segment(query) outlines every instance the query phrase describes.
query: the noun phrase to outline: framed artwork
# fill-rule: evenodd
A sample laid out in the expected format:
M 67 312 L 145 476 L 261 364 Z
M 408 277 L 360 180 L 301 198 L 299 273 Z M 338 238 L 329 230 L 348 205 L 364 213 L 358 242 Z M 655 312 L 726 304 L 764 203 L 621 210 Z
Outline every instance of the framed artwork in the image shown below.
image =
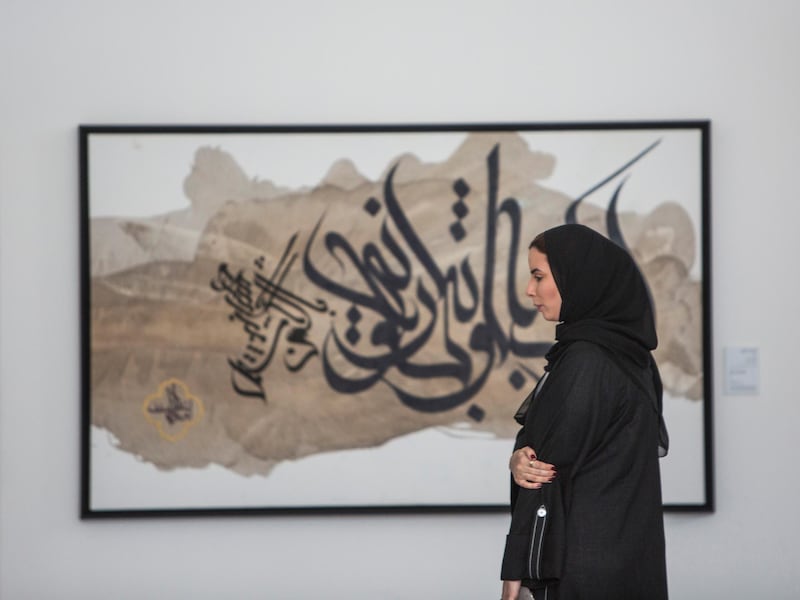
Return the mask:
M 540 231 L 568 221 L 591 226 L 629 250 L 645 275 L 656 307 L 665 414 L 671 437 L 670 453 L 661 463 L 665 508 L 673 510 L 713 510 L 709 234 L 709 121 L 662 122 L 295 126 L 136 126 L 84 125 L 79 128 L 82 267 L 82 517 L 94 517 L 349 511 L 483 511 L 508 509 L 508 461 L 517 427 L 512 415 L 542 373 L 555 326 L 539 317 L 525 296 L 528 243 Z

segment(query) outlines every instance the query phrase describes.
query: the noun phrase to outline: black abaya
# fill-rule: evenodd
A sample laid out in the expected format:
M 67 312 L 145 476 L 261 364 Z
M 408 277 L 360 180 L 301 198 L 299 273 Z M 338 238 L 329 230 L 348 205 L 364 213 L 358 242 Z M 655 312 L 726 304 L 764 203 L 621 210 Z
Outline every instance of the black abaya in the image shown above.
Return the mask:
M 576 342 L 564 350 L 528 411 L 515 446 L 535 448 L 540 459 L 557 466 L 557 479 L 536 491 L 514 487 L 511 524 L 502 569 L 502 580 L 521 580 L 543 597 L 545 586 L 548 600 L 567 599 L 661 600 L 667 598 L 663 524 L 658 456 L 655 442 L 658 438 L 659 419 L 652 407 L 655 398 L 645 396 L 644 389 L 653 376 L 648 368 L 638 368 L 637 381 L 621 369 L 605 349 L 590 342 Z
M 667 453 L 668 439 L 661 412 L 661 385 L 657 367 L 650 353 L 657 343 L 652 303 L 643 277 L 628 253 L 595 231 L 580 225 L 563 225 L 543 233 L 546 255 L 562 300 L 556 343 L 548 354 L 547 377 L 535 394 L 527 399 L 517 416 L 522 426 L 515 448 L 531 446 L 540 460 L 556 466 L 557 479 L 537 490 L 522 489 L 512 482 L 512 520 L 502 567 L 502 580 L 520 580 L 545 600 L 666 600 L 667 590 L 659 457 Z

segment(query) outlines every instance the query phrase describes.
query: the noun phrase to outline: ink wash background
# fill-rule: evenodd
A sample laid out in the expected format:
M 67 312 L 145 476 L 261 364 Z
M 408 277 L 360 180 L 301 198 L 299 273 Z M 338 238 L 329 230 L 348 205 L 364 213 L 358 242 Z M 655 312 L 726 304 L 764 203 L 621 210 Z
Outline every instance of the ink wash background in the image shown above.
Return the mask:
M 462 171 L 473 190 L 467 198 L 471 219 L 480 225 L 467 234 L 470 259 L 479 258 L 485 239 L 486 184 L 477 177 L 493 144 L 500 141 L 500 200 L 513 195 L 524 211 L 517 269 L 518 300 L 527 306 L 525 248 L 534 233 L 562 221 L 565 206 L 658 139 L 659 145 L 630 169 L 617 207 L 625 236 L 646 240 L 632 250 L 644 259 L 682 255 L 694 304 L 664 296 L 661 287 L 676 288 L 675 272 L 644 272 L 651 277 L 668 277 L 661 286 L 653 280 L 661 325 L 660 363 L 666 380 L 665 412 L 673 442 L 669 461 L 662 461 L 665 504 L 704 504 L 705 496 L 701 305 L 700 301 L 702 180 L 699 130 L 648 130 L 622 131 L 565 131 L 467 135 L 459 132 L 192 135 L 144 133 L 90 135 L 90 207 L 92 222 L 91 272 L 117 292 L 147 296 L 158 270 L 124 281 L 125 272 L 153 262 L 192 261 L 219 213 L 236 214 L 237 207 L 294 194 L 289 203 L 304 203 L 307 221 L 301 224 L 283 205 L 272 208 L 281 225 L 262 234 L 264 251 L 274 259 L 282 245 L 276 233 L 313 228 L 322 210 L 308 197 L 325 185 L 358 191 L 343 198 L 359 210 L 368 193 L 379 197 L 388 169 L 398 162 L 397 181 L 453 163 L 436 193 L 410 194 L 401 183 L 397 195 L 415 225 L 433 222 L 422 237 L 436 248 L 435 236 L 446 237 L 456 196 L 448 188 Z M 233 435 L 222 417 L 212 417 L 225 383 L 224 354 L 212 354 L 202 373 L 215 373 L 215 388 L 189 381 L 189 389 L 204 402 L 207 418 L 177 443 L 160 439 L 141 417 L 141 396 L 164 377 L 177 375 L 156 364 L 138 368 L 126 342 L 139 347 L 140 322 L 131 329 L 122 328 L 123 362 L 110 380 L 124 382 L 101 403 L 97 378 L 93 377 L 93 424 L 91 435 L 91 508 L 98 510 L 301 507 L 506 505 L 507 474 L 495 466 L 506 461 L 516 427 L 510 417 L 534 380 L 515 391 L 507 382 L 519 363 L 540 374 L 543 360 L 513 358 L 493 367 L 488 384 L 466 405 L 431 415 L 420 414 L 402 405 L 382 381 L 360 395 L 345 415 L 348 425 L 331 428 L 336 439 L 326 444 L 313 431 L 339 419 L 335 392 L 307 379 L 320 376 L 319 369 L 306 367 L 281 388 L 266 386 L 270 400 L 262 407 L 241 396 L 222 405 L 231 412 L 249 404 L 246 423 L 264 419 L 267 432 L 282 431 L 278 442 L 255 451 L 242 450 L 237 434 L 254 437 L 253 424 Z M 588 198 L 577 219 L 604 231 L 603 219 L 616 181 Z M 93 355 L 93 372 L 108 371 L 107 360 L 114 348 L 102 334 L 109 330 L 102 320 L 93 324 L 93 339 L 103 342 Z M 296 404 L 294 393 L 310 393 L 315 399 L 281 421 L 267 415 L 274 406 Z M 690 367 L 673 368 L 687 353 L 665 351 L 677 336 L 688 337 Z M 168 341 L 163 349 L 144 335 L 145 354 L 168 354 L 181 340 Z M 538 320 L 532 339 L 550 343 L 553 326 Z M 499 262 L 506 263 L 508 229 L 498 225 Z M 480 422 L 466 416 L 470 404 L 487 411 Z M 212 300 L 214 293 L 200 288 L 187 296 L 188 306 L 204 293 Z M 662 213 L 667 203 L 679 204 L 678 220 Z M 263 206 L 248 212 L 256 222 L 271 212 Z M 642 227 L 651 238 L 666 230 L 669 235 L 648 245 Z M 172 270 L 167 270 L 160 287 L 174 285 Z M 131 393 L 125 377 L 144 383 Z M 678 304 L 678 321 L 663 323 Z M 114 329 L 124 320 L 124 312 L 114 313 Z M 420 211 L 437 209 L 430 218 L 419 218 Z M 252 248 L 238 259 L 244 268 Z M 196 329 L 214 329 L 204 320 Z M 381 477 L 390 464 L 393 477 Z M 656 211 L 655 223 L 643 224 Z M 513 166 L 504 171 L 504 158 Z

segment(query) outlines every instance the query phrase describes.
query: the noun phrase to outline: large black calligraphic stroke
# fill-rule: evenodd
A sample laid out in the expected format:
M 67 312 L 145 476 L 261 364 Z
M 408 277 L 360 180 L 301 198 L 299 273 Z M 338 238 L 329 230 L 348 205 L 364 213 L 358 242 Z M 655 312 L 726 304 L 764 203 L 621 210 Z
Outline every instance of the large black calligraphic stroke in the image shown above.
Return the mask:
M 334 369 L 332 361 L 328 357 L 328 346 L 331 340 L 335 343 L 337 348 L 342 352 L 346 360 L 348 352 L 346 348 L 337 337 L 335 330 L 331 328 L 326 336 L 323 346 L 322 361 L 324 374 L 329 386 L 334 390 L 340 393 L 347 394 L 353 394 L 368 390 L 374 385 L 381 380 L 383 370 L 376 370 L 369 374 L 363 377 L 348 377 L 341 375 Z M 357 354 L 356 358 L 361 358 Z
M 434 396 L 420 396 L 409 393 L 384 378 L 385 383 L 392 389 L 403 404 L 416 411 L 428 413 L 447 411 L 462 405 L 471 400 L 485 384 L 495 362 L 494 349 L 494 344 L 484 344 L 486 340 L 490 339 L 490 334 L 485 331 L 480 331 L 481 328 L 486 329 L 485 324 L 479 324 L 471 340 L 477 343 L 471 345 L 471 350 L 485 350 L 488 354 L 486 366 L 473 382 L 456 392 Z
M 496 144 L 487 157 L 487 174 L 488 178 L 487 195 L 486 230 L 485 262 L 483 288 L 483 314 L 488 336 L 496 342 L 500 351 L 501 361 L 505 360 L 508 349 L 508 342 L 495 313 L 493 304 L 494 274 L 496 256 L 497 214 L 497 200 L 499 181 L 499 144 Z
M 524 342 L 517 339 L 514 334 L 515 325 L 512 323 L 509 345 L 509 350 L 515 357 L 536 358 L 544 357 L 551 347 L 553 342 Z
M 384 187 L 384 197 L 387 210 L 394 223 L 436 286 L 439 298 L 447 298 L 448 287 L 452 287 L 457 316 L 465 322 L 476 313 L 479 296 L 477 282 L 466 260 L 462 264 L 462 274 L 472 298 L 472 307 L 466 307 L 460 302 L 458 279 L 458 271 L 453 267 L 448 268 L 447 275 L 443 275 L 437 264 L 416 233 L 401 207 L 394 191 L 393 182 L 397 166 L 396 164 L 388 173 Z M 469 354 L 452 341 L 449 334 L 449 311 L 445 324 L 445 346 L 449 354 L 462 364 L 465 378 L 461 379 L 465 385 L 471 376 L 471 360 Z M 477 338 L 490 337 L 489 328 L 483 325 Z M 476 333 L 473 329 L 472 339 L 476 339 Z M 472 349 L 477 349 L 482 346 L 475 345 Z M 430 308 L 434 312 L 435 306 Z M 491 359 L 488 364 L 493 364 Z
M 513 323 L 524 328 L 529 326 L 539 313 L 533 308 L 525 308 L 518 300 L 518 290 L 516 277 L 517 269 L 517 261 L 520 254 L 521 226 L 522 217 L 519 203 L 513 198 L 507 198 L 501 204 L 497 212 L 508 216 L 511 228 L 511 238 L 509 242 L 509 260 L 507 274 L 507 292 L 509 313 Z
M 457 362 L 442 362 L 431 365 L 415 365 L 409 361 L 431 338 L 437 319 L 436 299 L 418 278 L 417 283 L 417 297 L 433 316 L 426 329 L 404 346 L 400 345 L 400 331 L 414 330 L 416 322 L 403 321 L 387 311 L 380 312 L 385 320 L 374 327 L 372 338 L 373 345 L 386 345 L 389 351 L 377 356 L 363 356 L 350 350 L 333 330 L 326 340 L 323 355 L 326 377 L 330 385 L 339 391 L 352 393 L 370 388 L 390 367 L 396 367 L 399 372 L 418 377 L 454 377 L 464 384 L 471 378 L 471 364 L 469 353 L 455 345 L 449 338 L 445 340 L 447 351 Z M 448 281 L 456 282 L 457 272 L 452 268 L 444 278 L 414 232 L 396 200 L 390 175 L 385 186 L 390 216 L 398 229 L 431 275 L 437 291 L 436 297 L 442 297 Z M 384 285 L 402 289 L 409 283 L 411 265 L 383 223 L 382 240 L 405 270 L 406 275 L 400 277 L 380 276 L 389 269 L 376 250 L 364 252 L 369 268 L 364 270 Z M 311 280 L 360 305 L 375 309 L 377 305 L 368 297 L 334 282 L 326 283 L 327 278 L 316 269 L 309 257 L 310 242 L 304 259 Z M 349 364 L 372 373 L 362 377 L 347 377 L 336 372 L 330 359 L 331 343 Z M 474 314 L 477 297 L 475 278 L 465 269 L 461 269 L 473 298 L 473 306 L 468 307 L 456 300 L 461 316 Z M 345 247 L 336 237 L 329 234 L 325 237 L 328 250 L 340 247 L 357 266 L 355 252 Z M 321 219 L 312 235 L 312 240 L 321 225 Z
M 627 170 L 651 151 L 663 141 L 658 139 L 618 169 L 575 199 L 568 207 L 565 213 L 565 223 L 572 224 L 577 223 L 577 209 L 579 204 L 587 197 L 607 184 L 622 173 Z M 613 214 L 610 208 L 608 213 L 612 213 L 610 218 L 615 224 L 616 230 L 619 230 L 616 211 L 616 202 L 613 205 Z M 609 215 L 607 215 L 607 224 L 609 221 Z M 623 249 L 626 246 L 622 245 Z
M 448 354 L 455 359 L 455 362 L 441 362 L 426 364 L 414 364 L 409 362 L 409 358 L 417 353 L 403 352 L 403 361 L 396 361 L 396 368 L 405 375 L 415 378 L 428 378 L 455 377 L 463 386 L 468 383 L 472 375 L 472 361 L 468 352 L 452 341 L 449 334 L 449 321 L 448 306 L 445 302 L 443 318 L 445 347 Z M 422 282 L 418 282 L 417 296 L 422 304 L 434 315 L 431 325 L 431 333 L 436 322 L 437 315 L 436 300 L 427 290 Z
M 518 341 L 514 334 L 514 327 L 528 327 L 539 314 L 532 308 L 526 308 L 520 304 L 517 298 L 517 283 L 516 279 L 517 261 L 520 251 L 521 228 L 522 216 L 518 201 L 513 198 L 507 198 L 498 206 L 498 197 L 500 166 L 500 145 L 496 144 L 487 157 L 487 180 L 486 246 L 483 291 L 483 313 L 485 323 L 473 332 L 473 336 L 486 338 L 485 344 L 496 343 L 499 350 L 501 363 L 506 359 L 509 350 L 518 356 L 533 357 L 542 357 L 550 347 L 549 343 L 533 342 L 527 343 Z M 509 312 L 512 323 L 506 336 L 495 313 L 492 293 L 494 287 L 498 218 L 503 215 L 507 217 L 511 231 L 509 243 L 506 293 Z
M 393 188 L 393 180 L 398 167 L 396 163 L 389 172 L 384 183 L 384 197 L 386 208 L 394 223 L 426 271 L 434 281 L 439 297 L 444 296 L 447 279 L 442 273 L 435 261 L 419 238 L 399 204 Z
M 393 186 L 393 180 L 398 164 L 391 169 L 384 183 L 384 201 L 392 221 L 433 282 L 437 292 L 432 295 L 417 277 L 417 296 L 421 304 L 429 309 L 433 317 L 427 328 L 407 345 L 401 346 L 401 331 L 414 329 L 386 310 L 385 299 L 379 296 L 370 274 L 385 288 L 405 288 L 409 279 L 387 274 L 388 268 L 376 248 L 364 251 L 365 265 L 362 269 L 355 252 L 340 235 L 332 232 L 325 236 L 326 249 L 341 263 L 335 252 L 342 251 L 356 267 L 373 292 L 373 297 L 345 287 L 319 272 L 310 259 L 310 247 L 321 226 L 322 218 L 315 226 L 304 254 L 304 270 L 314 283 L 357 304 L 374 310 L 386 318 L 373 329 L 372 344 L 386 346 L 389 351 L 377 356 L 363 356 L 354 352 L 341 341 L 333 328 L 326 338 L 323 351 L 323 360 L 326 377 L 331 387 L 340 392 L 354 393 L 368 389 L 381 379 L 390 386 L 400 400 L 413 409 L 428 412 L 448 410 L 468 401 L 484 384 L 494 364 L 496 347 L 505 355 L 512 345 L 527 355 L 542 355 L 550 344 L 522 344 L 513 338 L 513 322 L 507 338 L 495 314 L 491 299 L 495 256 L 497 215 L 506 214 L 512 222 L 511 256 L 516 260 L 519 243 L 521 218 L 518 203 L 510 198 L 497 209 L 497 196 L 499 161 L 496 146 L 488 161 L 490 176 L 489 227 L 490 247 L 487 259 L 489 275 L 484 281 L 489 302 L 484 304 L 484 316 L 489 323 L 478 323 L 472 330 L 469 344 L 471 350 L 486 353 L 488 359 L 481 373 L 472 382 L 472 361 L 469 353 L 451 340 L 449 326 L 449 302 L 445 301 L 445 344 L 449 355 L 457 361 L 423 365 L 413 363 L 409 360 L 429 339 L 437 319 L 437 298 L 446 298 L 452 293 L 453 310 L 458 321 L 470 321 L 478 309 L 479 297 L 478 285 L 466 258 L 461 264 L 461 273 L 473 302 L 469 306 L 462 303 L 459 292 L 457 267 L 451 266 L 444 275 L 414 230 L 397 200 Z M 456 377 L 463 387 L 457 392 L 433 397 L 421 397 L 409 393 L 387 379 L 386 373 L 394 366 L 403 375 L 417 378 Z M 514 320 L 524 327 L 532 322 L 536 311 L 523 309 L 516 300 L 516 293 L 510 293 L 508 302 Z M 363 376 L 344 375 L 336 371 L 330 358 L 332 347 L 351 365 L 369 373 Z M 509 290 L 515 289 L 516 262 L 509 267 L 510 277 Z M 384 244 L 394 241 L 384 224 L 382 232 Z M 389 249 L 396 257 L 406 257 L 397 245 Z M 400 261 L 410 276 L 410 262 Z
M 517 339 L 515 333 L 516 328 L 524 329 L 530 326 L 539 314 L 535 309 L 522 307 L 517 298 L 517 283 L 516 279 L 517 265 L 517 258 L 522 251 L 520 247 L 522 214 L 518 202 L 512 198 L 507 198 L 501 205 L 497 214 L 507 213 L 511 226 L 511 239 L 509 243 L 509 261 L 507 275 L 507 290 L 509 313 L 511 317 L 511 324 L 505 348 L 504 359 L 509 352 L 515 356 L 529 358 L 542 357 L 549 351 L 552 342 L 524 342 Z
M 408 373 L 413 371 L 408 362 L 409 358 L 416 354 L 429 340 L 435 328 L 436 322 L 436 301 L 420 281 L 418 284 L 418 298 L 435 315 L 427 327 L 407 345 L 400 347 L 397 327 L 388 322 L 379 323 L 373 331 L 372 342 L 377 345 L 387 345 L 388 351 L 376 356 L 364 356 L 352 351 L 340 339 L 333 328 L 326 338 L 323 351 L 323 361 L 327 380 L 333 389 L 342 393 L 355 393 L 366 389 L 378 382 L 391 367 L 397 367 L 399 371 Z M 463 372 L 470 367 L 460 362 L 456 364 L 450 363 L 439 363 L 427 366 L 426 376 L 453 377 L 461 381 L 469 378 L 469 371 Z M 336 351 L 350 364 L 362 370 L 371 371 L 369 375 L 362 377 L 347 377 L 336 372 L 329 357 L 330 353 L 329 347 L 331 343 L 335 345 Z
M 310 258 L 310 250 L 315 240 L 324 218 L 324 214 L 312 230 L 304 252 L 303 263 L 304 272 L 311 281 L 323 289 L 354 304 L 371 309 L 390 321 L 399 323 L 404 329 L 413 330 L 416 326 L 419 317 L 416 310 L 410 315 L 405 315 L 405 306 L 397 290 L 388 290 L 398 307 L 396 311 L 384 294 L 383 290 L 374 281 L 379 277 L 371 270 L 377 267 L 375 259 L 378 250 L 365 250 L 370 262 L 369 266 L 364 266 L 353 248 L 341 234 L 330 232 L 325 235 L 325 246 L 331 256 L 344 268 L 344 264 L 337 255 L 337 251 L 342 252 L 349 260 L 372 294 L 367 294 L 345 286 L 334 279 L 328 277 L 318 270 Z M 391 244 L 389 247 L 398 263 L 408 272 L 410 268 L 409 263 L 397 244 Z M 398 281 L 408 281 L 411 275 L 404 274 L 396 276 Z M 388 268 L 386 261 L 382 259 L 379 264 Z M 385 280 L 392 278 L 388 276 L 380 275 Z
M 633 165 L 661 143 L 661 138 L 653 143 L 613 173 L 572 202 L 565 213 L 565 222 L 575 224 L 577 207 L 582 200 L 595 191 L 601 188 Z M 629 249 L 624 239 L 618 218 L 617 205 L 621 189 L 627 181 L 626 176 L 616 188 L 610 201 L 606 216 L 606 226 L 609 239 L 630 253 Z M 651 305 L 654 305 L 652 293 L 648 281 L 644 279 L 646 289 L 649 296 Z
M 501 364 L 511 350 L 516 356 L 535 357 L 544 356 L 551 344 L 537 342 L 525 343 L 516 339 L 514 335 L 515 326 L 526 328 L 536 319 L 537 311 L 523 307 L 517 299 L 516 262 L 520 251 L 521 227 L 522 214 L 518 203 L 514 198 L 507 198 L 498 206 L 499 172 L 500 174 L 499 144 L 496 144 L 487 158 L 488 186 L 486 228 L 486 245 L 484 277 L 484 292 L 483 311 L 488 335 L 495 341 L 500 352 Z M 498 218 L 504 214 L 509 220 L 511 231 L 509 246 L 509 258 L 506 293 L 509 311 L 512 321 L 508 336 L 503 330 L 495 313 L 492 294 L 494 287 Z
M 461 272 L 472 301 L 469 307 L 461 301 L 458 282 L 458 271 L 455 266 L 451 266 L 444 275 L 411 224 L 401 207 L 394 190 L 393 182 L 398 165 L 392 167 L 384 183 L 384 199 L 388 214 L 404 239 L 433 281 L 436 288 L 437 297 L 446 299 L 448 288 L 452 289 L 452 298 L 457 318 L 463 323 L 472 318 L 477 310 L 478 298 L 477 282 L 466 259 L 462 262 Z M 460 372 L 459 378 L 464 382 L 469 380 L 471 369 L 469 354 L 453 343 L 449 335 L 449 319 L 445 319 L 445 346 L 449 354 L 458 361 L 458 366 L 448 363 L 439 363 L 423 367 L 410 366 L 405 361 L 414 353 L 403 351 L 404 362 L 397 363 L 402 371 L 419 373 L 430 373 L 435 376 L 448 376 L 455 370 Z M 418 278 L 417 296 L 421 303 L 429 309 L 435 323 L 437 312 L 435 300 Z M 414 344 L 415 351 L 422 336 L 418 336 Z M 430 335 L 425 334 L 426 341 Z
M 472 383 L 468 382 L 472 377 L 471 360 L 469 354 L 457 345 L 451 343 L 447 334 L 448 352 L 455 357 L 461 360 L 463 365 L 470 365 L 470 370 L 462 375 L 459 379 L 463 387 L 456 392 L 434 396 L 419 396 L 408 392 L 384 377 L 383 381 L 391 388 L 402 403 L 414 410 L 427 413 L 442 412 L 453 409 L 464 404 L 472 399 L 483 386 L 488 378 L 495 361 L 494 350 L 494 345 L 485 324 L 479 322 L 473 330 L 470 342 L 470 349 L 476 352 L 484 352 L 488 355 L 484 367 Z M 400 371 L 409 375 L 440 377 L 445 374 L 441 368 L 437 371 L 425 371 L 423 367 L 416 365 L 401 365 Z M 445 305 L 445 328 L 448 322 L 447 308 Z
M 438 298 L 446 298 L 448 287 L 452 287 L 456 311 L 456 315 L 460 322 L 468 322 L 477 311 L 478 291 L 477 282 L 466 259 L 462 262 L 461 272 L 473 302 L 470 307 L 461 302 L 458 281 L 458 271 L 453 265 L 448 269 L 445 276 L 414 229 L 401 207 L 394 190 L 393 181 L 398 166 L 396 163 L 389 172 L 384 183 L 384 199 L 387 210 L 393 222 L 402 236 L 434 283 Z
M 479 293 L 477 280 L 469 263 L 469 258 L 465 258 L 461 263 L 460 268 L 461 274 L 467 289 L 471 302 L 469 306 L 465 305 L 461 300 L 461 295 L 459 291 L 458 278 L 458 273 L 455 266 L 452 266 L 448 269 L 446 279 L 450 287 L 452 296 L 451 300 L 456 319 L 459 323 L 467 323 L 472 319 L 478 310 L 479 302 Z
M 616 209 L 620 192 L 627 179 L 627 177 L 622 180 L 613 193 L 606 216 L 606 225 L 609 239 L 625 250 L 629 250 L 626 243 L 619 223 L 617 210 Z
M 400 264 L 403 270 L 399 273 L 393 272 L 387 265 L 385 260 L 374 244 L 367 244 L 364 249 L 364 262 L 372 267 L 372 271 L 387 290 L 392 291 L 395 295 L 399 295 L 399 290 L 404 290 L 410 285 L 412 268 L 410 259 L 391 234 L 385 220 L 381 226 L 380 238 L 383 245 L 388 249 L 390 253 Z M 379 264 L 372 264 L 376 260 Z M 400 304 L 399 298 L 396 303 Z
M 449 333 L 449 311 L 445 302 L 445 344 L 449 354 L 458 360 L 465 370 L 460 380 L 465 387 L 454 393 L 431 397 L 422 397 L 411 394 L 384 378 L 385 382 L 392 388 L 399 399 L 410 408 L 425 412 L 435 412 L 449 410 L 469 401 L 485 383 L 494 363 L 494 354 L 493 333 L 486 324 L 480 323 L 473 328 L 470 341 L 470 348 L 475 351 L 482 351 L 487 353 L 486 365 L 482 372 L 469 384 L 472 374 L 470 354 L 451 341 Z M 447 297 L 448 284 L 453 285 L 453 299 L 458 299 L 457 271 L 453 268 L 448 269 L 447 276 L 443 275 L 435 261 L 417 235 L 401 208 L 394 192 L 393 181 L 397 165 L 390 170 L 385 182 L 384 193 L 388 213 L 423 267 L 435 284 L 439 297 Z M 466 260 L 465 260 L 462 264 L 462 274 L 473 298 L 473 306 L 468 308 L 462 305 L 459 300 L 456 305 L 457 318 L 465 322 L 475 314 L 478 297 L 477 283 Z M 401 365 L 401 369 L 407 373 L 421 374 L 426 371 L 419 366 Z M 438 364 L 438 374 L 435 370 L 431 375 L 442 375 L 442 365 Z
M 612 197 L 607 217 L 607 229 L 609 234 L 609 238 L 622 248 L 631 253 L 624 239 L 617 217 L 616 207 L 619 195 L 623 186 L 627 181 L 626 177 L 616 189 Z M 647 279 L 642 276 L 651 306 L 655 306 L 655 303 L 650 285 Z

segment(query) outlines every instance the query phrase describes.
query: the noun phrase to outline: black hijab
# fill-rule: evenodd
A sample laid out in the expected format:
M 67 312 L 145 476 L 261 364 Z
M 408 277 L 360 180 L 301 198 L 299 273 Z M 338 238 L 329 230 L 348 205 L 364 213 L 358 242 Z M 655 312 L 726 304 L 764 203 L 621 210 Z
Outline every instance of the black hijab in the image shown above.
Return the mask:
M 571 343 L 581 340 L 595 343 L 607 349 L 618 365 L 624 370 L 631 373 L 634 381 L 640 380 L 632 374 L 635 368 L 651 368 L 656 395 L 655 409 L 660 418 L 659 456 L 667 455 L 668 437 L 662 414 L 662 385 L 658 370 L 651 352 L 657 345 L 653 306 L 646 283 L 630 254 L 624 249 L 588 227 L 576 224 L 565 224 L 543 232 L 544 245 L 550 268 L 562 299 L 560 322 L 556 328 L 556 342 L 546 355 L 548 371 Z

